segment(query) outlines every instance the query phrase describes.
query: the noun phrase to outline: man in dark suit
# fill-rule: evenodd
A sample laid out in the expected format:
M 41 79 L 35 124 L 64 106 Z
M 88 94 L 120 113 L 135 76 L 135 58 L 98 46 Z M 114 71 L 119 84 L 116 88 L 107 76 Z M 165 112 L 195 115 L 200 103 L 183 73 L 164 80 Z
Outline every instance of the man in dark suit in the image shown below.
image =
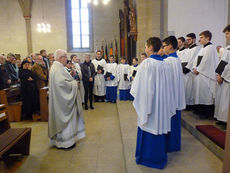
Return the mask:
M 7 74 L 6 67 L 4 64 L 6 59 L 5 58 L 4 56 L 0 55 L 0 89 L 3 89 L 8 88 L 11 83 L 11 81 L 9 75 Z
M 13 60 L 16 58 L 14 54 L 10 53 L 7 55 L 7 60 L 5 65 L 6 69 L 7 72 L 10 77 L 10 78 L 12 82 L 12 84 L 15 84 L 19 82 L 20 81 L 14 66 L 14 64 L 12 64 Z
M 93 104 L 93 88 L 94 84 L 95 70 L 94 66 L 91 62 L 90 57 L 90 55 L 86 55 L 85 57 L 85 61 L 82 65 L 81 63 L 82 78 L 85 92 L 85 110 L 88 110 L 88 98 L 90 101 L 90 108 L 93 109 L 94 109 Z
M 46 68 L 49 69 L 50 67 L 49 63 L 49 59 L 47 57 L 46 49 L 45 51 L 44 49 L 40 51 L 40 54 L 43 58 L 43 60 L 45 63 Z

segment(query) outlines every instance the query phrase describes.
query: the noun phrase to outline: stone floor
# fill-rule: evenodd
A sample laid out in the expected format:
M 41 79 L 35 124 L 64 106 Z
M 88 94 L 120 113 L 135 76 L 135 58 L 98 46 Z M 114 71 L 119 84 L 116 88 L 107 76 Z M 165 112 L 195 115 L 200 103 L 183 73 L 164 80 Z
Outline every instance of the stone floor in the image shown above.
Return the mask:
M 11 127 L 32 127 L 31 148 L 31 154 L 27 157 L 16 157 L 6 161 L 6 163 L 0 161 L 0 172 L 34 173 L 60 173 L 132 173 L 157 173 L 161 172 L 168 173 L 221 173 L 222 163 L 219 159 L 184 129 L 182 129 L 182 148 L 181 152 L 175 153 L 170 153 L 168 156 L 168 166 L 163 170 L 159 170 L 147 168 L 136 164 L 134 159 L 136 140 L 136 114 L 131 102 L 118 102 L 117 104 L 105 103 L 99 103 L 95 104 L 95 110 L 89 110 L 84 112 L 84 114 L 86 125 L 86 138 L 78 142 L 74 148 L 67 150 L 62 150 L 50 147 L 47 135 L 47 122 L 27 122 L 11 123 Z

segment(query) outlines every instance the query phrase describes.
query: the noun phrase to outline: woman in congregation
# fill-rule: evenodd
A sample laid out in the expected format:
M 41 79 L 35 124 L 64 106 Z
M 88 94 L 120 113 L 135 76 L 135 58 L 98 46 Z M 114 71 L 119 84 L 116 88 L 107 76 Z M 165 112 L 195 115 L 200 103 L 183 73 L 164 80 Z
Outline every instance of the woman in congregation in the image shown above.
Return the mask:
M 21 65 L 21 67 L 19 71 L 19 76 L 21 83 L 21 87 L 22 105 L 22 118 L 27 120 L 31 120 L 32 118 L 32 116 L 37 116 L 39 112 L 39 96 L 38 91 L 34 78 L 33 74 L 31 70 L 29 70 L 30 62 L 26 60 L 24 60 Z

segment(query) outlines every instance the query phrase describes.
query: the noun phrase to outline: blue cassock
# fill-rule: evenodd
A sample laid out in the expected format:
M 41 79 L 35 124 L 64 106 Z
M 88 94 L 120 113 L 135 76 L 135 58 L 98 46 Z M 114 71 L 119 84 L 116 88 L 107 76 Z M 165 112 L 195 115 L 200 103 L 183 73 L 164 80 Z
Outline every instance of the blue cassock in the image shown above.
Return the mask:
M 177 110 L 175 115 L 171 118 L 171 131 L 166 135 L 167 147 L 167 152 L 173 152 L 180 151 L 181 147 L 181 111 Z M 173 57 L 178 58 L 177 53 L 175 52 L 173 53 L 168 55 L 168 57 Z
M 139 164 L 153 168 L 163 169 L 167 163 L 167 150 L 166 146 L 167 142 L 167 135 L 165 134 L 159 135 L 155 135 L 151 133 L 144 131 L 140 128 L 138 127 L 137 137 L 136 152 L 135 156 L 136 158 L 136 163 Z M 153 55 L 149 57 L 161 61 L 163 61 L 163 57 L 162 59 L 159 55 Z

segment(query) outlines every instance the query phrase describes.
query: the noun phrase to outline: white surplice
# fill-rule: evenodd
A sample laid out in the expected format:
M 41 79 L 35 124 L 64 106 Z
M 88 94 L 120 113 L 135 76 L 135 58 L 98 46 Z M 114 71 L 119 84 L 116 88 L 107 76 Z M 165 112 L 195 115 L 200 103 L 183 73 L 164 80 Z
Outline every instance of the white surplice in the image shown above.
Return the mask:
M 223 72 L 222 73 L 221 77 L 223 78 L 223 83 L 221 84 L 217 84 L 216 92 L 215 107 L 215 112 L 214 117 L 218 119 L 217 120 L 225 122 L 227 122 L 228 118 L 229 105 L 230 95 L 230 57 L 230 46 L 228 46 L 224 51 L 221 60 L 222 60 L 228 63 L 225 67 Z
M 193 64 L 193 69 L 198 69 L 196 70 L 200 73 L 198 75 L 194 75 L 193 95 L 194 99 L 194 104 L 199 105 L 197 104 L 210 105 L 214 104 L 214 101 L 216 89 L 216 75 L 215 70 L 217 66 L 218 60 L 217 51 L 215 46 L 211 44 L 208 45 L 201 48 Z M 203 56 L 203 57 L 199 65 L 200 66 L 197 66 L 198 56 Z
M 115 78 L 112 80 L 106 81 L 106 86 L 109 87 L 114 86 L 118 86 L 118 80 L 117 65 L 118 67 L 117 63 L 107 63 L 105 67 L 104 76 L 106 73 L 107 72 L 112 73 L 112 74 Z
M 117 67 L 118 83 L 118 89 L 122 90 L 126 90 L 130 89 L 129 73 L 129 68 L 131 67 L 127 64 L 119 64 Z M 127 79 L 129 80 L 124 80 L 124 74 L 127 74 Z
M 94 84 L 94 95 L 99 96 L 104 96 L 106 92 L 105 87 L 105 83 L 104 74 L 97 74 L 95 75 Z M 102 66 L 104 69 L 106 65 L 106 61 L 104 59 L 100 59 L 100 60 L 95 59 L 93 60 L 92 61 L 92 62 L 95 68 L 95 71 L 97 71 L 97 69 L 98 65 Z
M 81 98 L 77 83 L 61 63 L 56 60 L 51 67 L 50 71 L 49 80 L 49 109 L 48 132 L 48 137 L 49 135 L 51 145 L 54 145 L 59 148 L 68 148 L 75 144 L 77 140 L 81 139 L 81 138 L 85 137 L 85 131 L 83 115 L 82 108 Z
M 175 105 L 173 104 L 172 87 L 171 89 L 172 81 L 170 78 L 170 67 L 164 61 L 160 61 L 152 58 L 147 58 L 140 64 L 138 70 L 131 87 L 131 93 L 134 98 L 133 104 L 138 116 L 138 127 L 147 132 L 151 133 L 155 135 L 167 134 L 171 129 L 171 118 L 175 113 Z

